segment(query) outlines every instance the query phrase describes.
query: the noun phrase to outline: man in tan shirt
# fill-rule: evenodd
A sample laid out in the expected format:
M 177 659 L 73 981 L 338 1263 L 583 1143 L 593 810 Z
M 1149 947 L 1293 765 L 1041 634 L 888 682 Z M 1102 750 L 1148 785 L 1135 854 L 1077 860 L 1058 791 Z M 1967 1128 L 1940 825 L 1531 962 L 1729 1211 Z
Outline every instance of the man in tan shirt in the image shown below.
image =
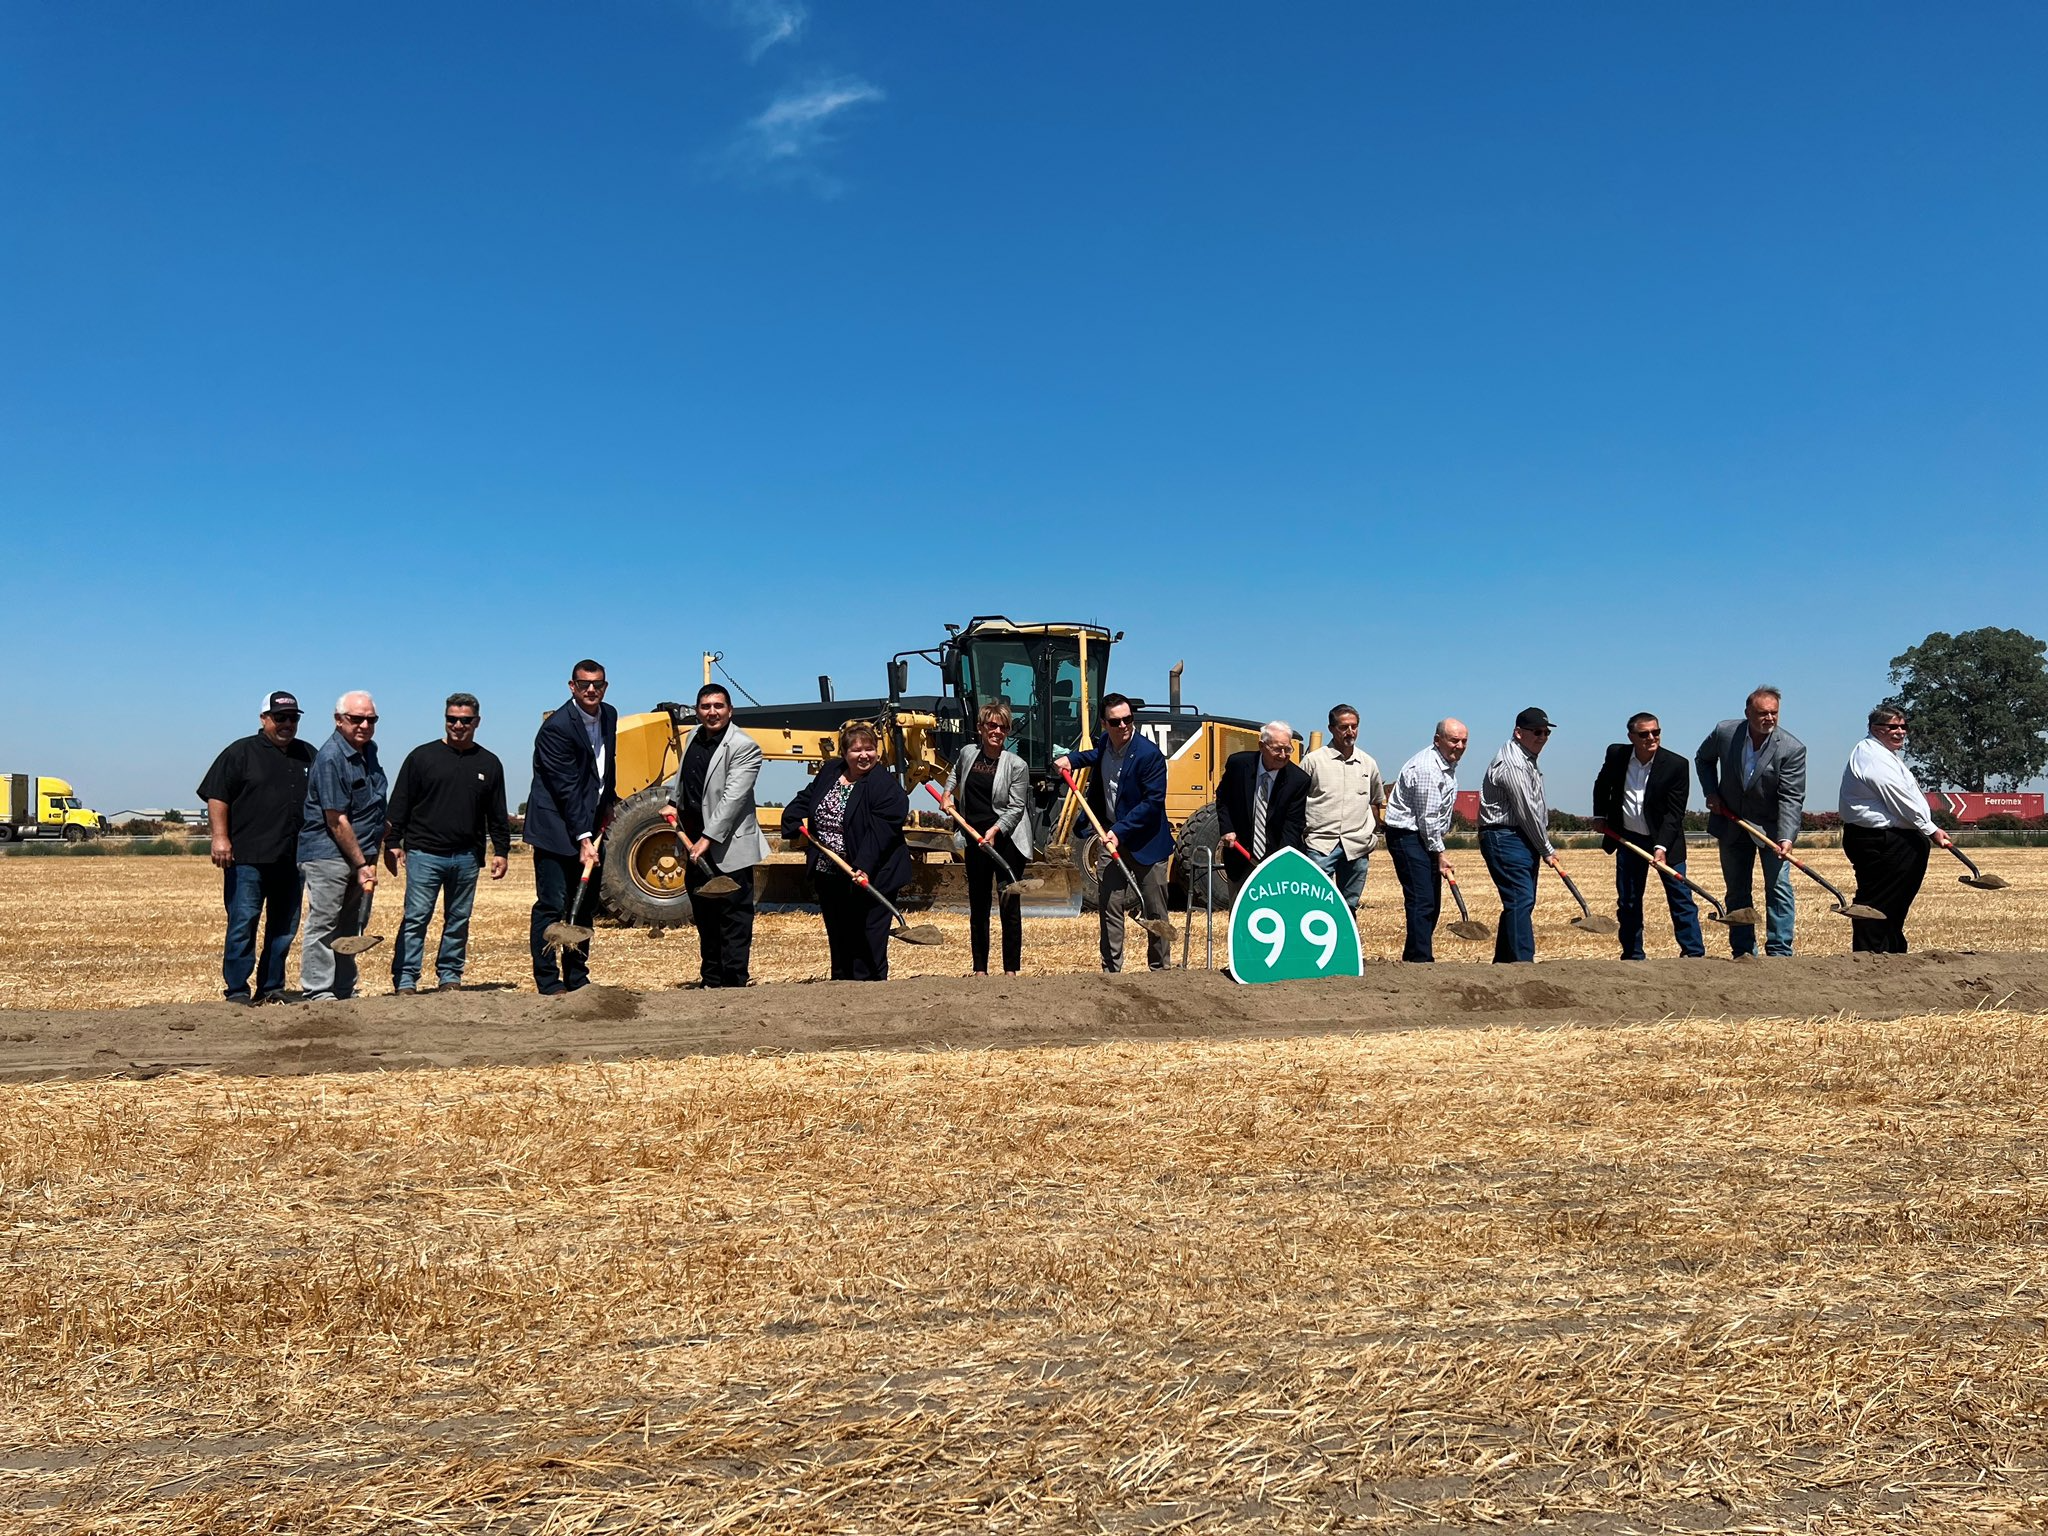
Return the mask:
M 1311 780 L 1306 812 L 1306 842 L 1309 855 L 1336 883 L 1354 912 L 1362 898 L 1371 853 L 1376 846 L 1387 795 L 1380 770 L 1373 756 L 1357 748 L 1360 717 L 1355 708 L 1341 703 L 1328 712 L 1329 743 L 1304 756 L 1302 765 Z

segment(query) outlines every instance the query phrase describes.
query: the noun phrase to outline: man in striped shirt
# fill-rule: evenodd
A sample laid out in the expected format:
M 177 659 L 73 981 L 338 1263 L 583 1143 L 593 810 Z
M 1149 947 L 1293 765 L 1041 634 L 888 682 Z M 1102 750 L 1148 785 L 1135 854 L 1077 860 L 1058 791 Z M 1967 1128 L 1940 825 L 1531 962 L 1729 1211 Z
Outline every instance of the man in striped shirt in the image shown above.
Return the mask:
M 1445 837 L 1452 819 L 1457 791 L 1456 767 L 1468 747 L 1469 731 L 1462 722 L 1448 717 L 1437 724 L 1432 744 L 1405 762 L 1384 803 L 1388 853 L 1403 891 L 1406 933 L 1402 961 L 1433 963 L 1433 934 L 1441 909 L 1441 879 L 1455 877 L 1445 849 Z
M 1503 910 L 1496 938 L 1495 963 L 1525 963 L 1535 961 L 1533 913 L 1537 897 L 1538 860 L 1556 868 L 1559 862 L 1547 832 L 1547 813 L 1542 774 L 1536 762 L 1554 728 L 1543 710 L 1532 707 L 1518 713 L 1512 738 L 1505 743 L 1483 777 L 1481 792 L 1480 837 L 1482 857 L 1498 889 Z

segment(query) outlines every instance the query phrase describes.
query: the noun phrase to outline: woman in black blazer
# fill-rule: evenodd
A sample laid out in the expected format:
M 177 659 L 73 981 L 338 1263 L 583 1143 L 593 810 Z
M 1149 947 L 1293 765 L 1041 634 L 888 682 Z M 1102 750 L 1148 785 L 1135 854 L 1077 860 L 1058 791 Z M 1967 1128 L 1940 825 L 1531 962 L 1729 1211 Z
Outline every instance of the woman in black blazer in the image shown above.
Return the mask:
M 812 837 L 868 876 L 871 889 L 892 897 L 911 882 L 912 862 L 903 833 L 910 809 L 904 790 L 889 773 L 877 771 L 881 748 L 875 728 L 860 722 L 841 732 L 842 758 L 829 760 L 784 810 L 781 832 L 786 839 L 802 839 L 801 824 L 808 819 Z M 892 914 L 807 841 L 806 858 L 817 891 L 828 940 L 832 980 L 878 981 L 888 979 L 888 934 L 893 922 Z

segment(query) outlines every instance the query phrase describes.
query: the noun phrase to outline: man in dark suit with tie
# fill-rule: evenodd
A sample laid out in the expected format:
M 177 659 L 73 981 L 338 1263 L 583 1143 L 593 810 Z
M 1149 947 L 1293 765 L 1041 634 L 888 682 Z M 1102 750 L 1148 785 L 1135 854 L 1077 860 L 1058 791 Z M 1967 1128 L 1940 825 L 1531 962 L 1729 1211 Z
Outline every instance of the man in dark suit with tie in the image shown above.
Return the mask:
M 1684 818 L 1690 789 L 1690 770 L 1685 756 L 1661 747 L 1661 723 L 1655 715 L 1639 712 L 1627 721 L 1628 742 L 1610 745 L 1593 789 L 1593 810 L 1607 832 L 1602 848 L 1616 859 L 1617 920 L 1623 960 L 1644 960 L 1644 887 L 1654 874 L 1643 860 L 1619 847 L 1615 833 L 1654 854 L 1656 862 L 1681 874 L 1685 872 Z M 1705 956 L 1701 925 L 1693 894 L 1684 886 L 1659 874 L 1653 877 L 1663 886 L 1680 954 L 1691 959 Z
M 1708 830 L 1718 838 L 1728 906 L 1732 909 L 1751 906 L 1754 868 L 1761 861 L 1766 892 L 1766 955 L 1792 955 L 1797 907 L 1788 859 L 1800 828 L 1806 784 L 1806 747 L 1780 725 L 1781 693 L 1775 687 L 1763 686 L 1750 692 L 1742 718 L 1720 721 L 1694 755 L 1709 815 Z M 1756 935 L 1754 925 L 1729 925 L 1731 952 L 1738 958 L 1755 953 Z M 1742 818 L 1759 827 L 1772 841 L 1775 851 L 1764 851 L 1730 816 Z
M 558 969 L 555 952 L 544 940 L 545 929 L 557 921 L 569 921 L 586 871 L 595 878 L 599 840 L 616 806 L 616 760 L 617 710 L 603 701 L 608 684 L 603 666 L 586 658 L 572 669 L 570 698 L 542 724 L 534 743 L 532 785 L 526 809 L 523 838 L 532 847 L 537 895 L 531 912 L 530 945 L 536 985 L 544 996 L 576 990 L 587 984 L 588 943 L 561 949 Z
M 1285 721 L 1274 721 L 1261 728 L 1259 749 L 1232 754 L 1227 760 L 1216 793 L 1222 861 L 1235 889 L 1266 855 L 1286 846 L 1306 854 L 1306 813 L 1311 780 L 1305 770 L 1292 761 L 1293 732 Z

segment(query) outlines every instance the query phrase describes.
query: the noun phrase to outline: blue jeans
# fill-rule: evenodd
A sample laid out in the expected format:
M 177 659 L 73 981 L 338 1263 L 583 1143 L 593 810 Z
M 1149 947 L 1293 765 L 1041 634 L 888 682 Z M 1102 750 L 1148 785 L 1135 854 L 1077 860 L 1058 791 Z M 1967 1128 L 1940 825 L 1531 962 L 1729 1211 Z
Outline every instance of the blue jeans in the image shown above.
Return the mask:
M 1435 855 L 1427 848 L 1419 831 L 1390 827 L 1386 831 L 1387 849 L 1402 891 L 1405 916 L 1405 937 L 1401 961 L 1433 964 L 1433 935 L 1441 912 L 1441 876 Z
M 1702 931 L 1694 895 L 1686 887 L 1655 873 L 1646 862 L 1626 850 L 1617 848 L 1614 852 L 1619 936 L 1623 960 L 1644 960 L 1644 901 L 1647 881 L 1655 880 L 1663 889 L 1681 956 L 1692 958 L 1705 956 Z M 1681 874 L 1685 872 L 1683 849 L 1666 851 L 1667 867 Z
M 1355 913 L 1361 901 L 1367 879 L 1370 850 L 1354 859 L 1344 856 L 1341 843 L 1325 854 L 1309 853 L 1310 859 L 1337 884 L 1347 904 Z
M 1533 914 L 1537 896 L 1537 873 L 1541 856 L 1520 831 L 1509 827 L 1494 827 L 1480 831 L 1481 855 L 1498 889 L 1503 910 L 1496 938 L 1494 963 L 1527 963 L 1536 960 Z
M 408 851 L 404 863 L 406 882 L 404 909 L 393 952 L 392 969 L 394 990 L 415 989 L 422 969 L 426 931 L 437 900 L 444 894 L 442 935 L 436 962 L 438 985 L 445 987 L 460 983 L 466 959 L 466 943 L 481 865 L 479 857 L 472 853 L 445 855 Z
M 1720 846 L 1721 867 L 1726 887 L 1726 904 L 1731 910 L 1752 905 L 1755 862 L 1761 859 L 1766 890 L 1766 955 L 1787 957 L 1793 953 L 1795 902 L 1790 866 L 1775 853 L 1766 852 L 1738 828 L 1732 835 L 1723 835 Z M 1757 945 L 1754 925 L 1729 925 L 1731 953 L 1738 957 L 1754 953 Z
M 301 884 L 295 859 L 289 858 L 269 864 L 232 864 L 223 873 L 223 894 L 227 925 L 222 971 L 226 997 L 233 1002 L 251 997 L 250 980 L 255 973 L 257 997 L 283 992 L 288 957 L 299 923 Z M 260 969 L 257 962 L 256 934 L 259 917 L 264 918 Z

